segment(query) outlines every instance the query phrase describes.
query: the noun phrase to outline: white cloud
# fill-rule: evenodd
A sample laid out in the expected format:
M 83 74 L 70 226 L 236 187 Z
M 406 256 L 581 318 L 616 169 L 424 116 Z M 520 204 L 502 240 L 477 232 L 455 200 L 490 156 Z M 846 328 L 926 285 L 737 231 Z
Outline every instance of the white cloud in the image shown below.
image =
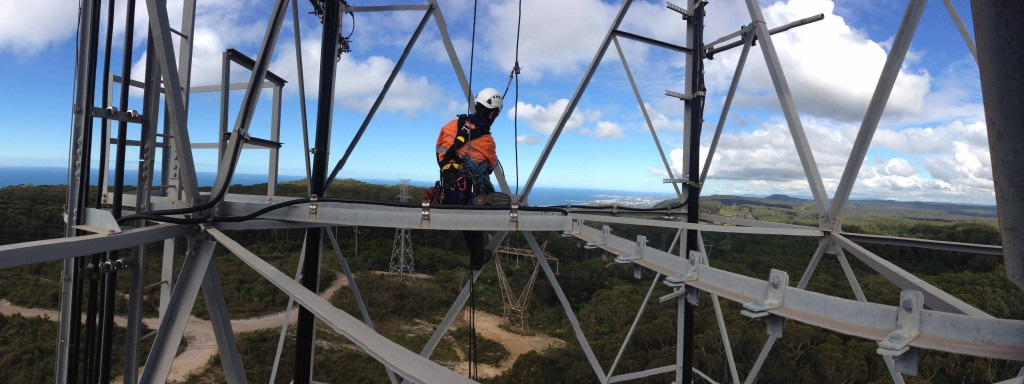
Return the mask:
M 576 73 L 592 59 L 620 4 L 610 4 L 597 0 L 562 0 L 556 1 L 524 0 L 519 49 L 519 57 L 524 69 L 520 77 L 527 81 L 537 80 L 547 75 L 563 75 Z M 508 0 L 486 7 L 482 14 L 485 23 L 478 24 L 478 46 L 483 45 L 488 60 L 498 68 L 510 68 L 515 59 L 518 6 L 518 1 Z
M 890 174 L 903 177 L 909 177 L 917 174 L 917 169 L 905 159 L 901 158 L 892 158 L 886 165 L 885 170 Z
M 336 91 L 337 102 L 343 107 L 361 112 L 369 110 L 395 66 L 395 61 L 381 56 L 372 56 L 361 58 L 351 54 L 343 54 L 337 64 Z M 436 96 L 443 93 L 424 77 L 409 74 L 405 72 L 399 72 L 380 108 L 384 111 L 401 112 L 411 115 L 434 107 L 436 103 L 442 103 L 449 107 L 453 106 L 450 99 L 440 99 Z M 305 40 L 302 45 L 303 61 L 307 96 L 317 95 L 319 88 L 319 50 L 320 42 L 318 38 Z M 291 84 L 297 84 L 297 71 L 293 52 L 295 47 L 290 44 L 285 44 L 283 52 L 270 66 L 271 70 L 286 79 Z
M 531 104 L 520 101 L 516 107 L 519 117 L 527 122 L 535 131 L 545 134 L 551 134 L 556 127 L 558 121 L 568 105 L 568 99 L 560 99 L 545 106 Z M 594 121 L 600 118 L 601 114 L 599 111 L 581 110 L 578 107 L 566 123 L 564 130 L 573 130 L 581 127 L 585 121 Z M 505 115 L 511 119 L 514 114 L 510 112 Z
M 623 129 L 617 123 L 606 121 L 599 121 L 594 129 L 589 128 L 583 129 L 579 132 L 582 134 L 594 136 L 600 138 L 619 138 L 623 137 L 624 133 Z
M 991 190 L 993 186 L 991 160 L 987 151 L 979 151 L 965 142 L 956 141 L 952 143 L 953 147 L 952 156 L 935 156 L 928 159 L 926 167 L 933 177 L 946 182 L 958 189 L 982 188 Z
M 901 129 L 885 128 L 878 128 L 873 139 L 874 144 L 881 148 L 906 153 L 936 153 L 943 152 L 950 153 L 953 141 L 961 141 L 980 151 L 987 151 L 988 144 L 986 127 L 983 122 L 965 123 L 961 121 L 954 121 L 935 127 L 913 127 Z
M 645 102 L 645 107 L 651 120 L 652 125 L 658 130 L 665 130 L 682 132 L 684 129 L 684 121 L 680 119 L 673 119 L 656 110 L 649 104 Z
M 516 137 L 517 143 L 528 145 L 533 145 L 538 143 L 541 141 L 540 137 L 533 135 L 520 135 Z
M 77 26 L 78 7 L 69 2 L 51 1 L 5 1 L 3 5 L 4 10 L 0 14 L 0 52 L 7 51 L 17 55 L 33 56 L 44 50 L 73 36 Z
M 820 13 L 826 15 L 823 20 L 774 35 L 772 39 L 798 108 L 802 113 L 856 122 L 862 118 L 875 87 L 887 54 L 882 44 L 870 39 L 834 13 L 834 2 L 827 0 L 791 0 L 787 2 L 778 1 L 764 8 L 763 12 L 769 27 L 779 26 L 794 20 Z M 912 70 L 906 62 L 897 79 L 886 109 L 886 116 L 922 115 L 926 108 L 926 95 L 931 89 L 932 78 L 926 70 Z M 737 106 L 778 107 L 778 100 L 764 61 L 759 44 L 751 50 L 735 102 Z M 708 64 L 709 87 L 714 94 L 725 94 L 739 55 L 739 49 L 735 49 L 719 56 Z M 717 11 L 712 17 L 723 18 L 729 16 Z
M 806 177 L 788 127 L 784 121 L 773 121 L 760 124 L 756 129 L 736 132 L 723 132 L 710 169 L 708 178 L 719 178 L 735 180 L 751 179 L 756 180 L 791 181 L 798 180 L 806 182 Z M 841 175 L 851 143 L 849 130 L 835 122 L 811 119 L 806 119 L 804 126 L 819 171 L 826 182 L 837 180 Z

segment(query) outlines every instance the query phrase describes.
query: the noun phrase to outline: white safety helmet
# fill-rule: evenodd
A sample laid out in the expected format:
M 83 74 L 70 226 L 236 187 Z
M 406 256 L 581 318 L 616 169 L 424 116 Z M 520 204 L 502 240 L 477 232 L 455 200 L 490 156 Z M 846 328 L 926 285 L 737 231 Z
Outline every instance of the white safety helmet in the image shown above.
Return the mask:
M 486 88 L 481 90 L 476 97 L 475 102 L 489 109 L 495 109 L 499 112 L 501 111 L 503 103 L 502 96 L 496 88 Z

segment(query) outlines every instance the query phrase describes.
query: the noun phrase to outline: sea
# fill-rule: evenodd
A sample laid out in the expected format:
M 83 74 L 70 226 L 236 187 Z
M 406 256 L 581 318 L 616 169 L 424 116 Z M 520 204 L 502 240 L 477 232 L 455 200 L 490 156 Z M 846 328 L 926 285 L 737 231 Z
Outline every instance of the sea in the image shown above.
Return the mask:
M 659 202 L 676 197 L 672 193 L 606 190 L 575 188 L 546 187 L 538 185 L 534 187 L 530 195 L 530 206 L 548 206 L 572 204 L 587 205 L 614 205 L 642 208 L 650 207 Z M 51 167 L 0 167 L 0 188 L 17 185 L 67 185 L 68 173 L 67 168 Z M 266 183 L 266 175 L 235 173 L 231 184 L 248 185 Z M 197 177 L 200 186 L 212 186 L 217 175 L 212 172 L 198 172 Z M 127 185 L 134 185 L 138 175 L 136 170 L 125 170 L 125 180 Z M 388 185 L 397 184 L 397 180 L 367 179 L 356 179 L 367 183 Z M 303 179 L 305 176 L 279 175 L 279 182 Z M 433 185 L 434 181 L 423 181 L 411 180 L 410 185 L 425 187 Z M 93 169 L 90 177 L 94 186 L 98 171 Z

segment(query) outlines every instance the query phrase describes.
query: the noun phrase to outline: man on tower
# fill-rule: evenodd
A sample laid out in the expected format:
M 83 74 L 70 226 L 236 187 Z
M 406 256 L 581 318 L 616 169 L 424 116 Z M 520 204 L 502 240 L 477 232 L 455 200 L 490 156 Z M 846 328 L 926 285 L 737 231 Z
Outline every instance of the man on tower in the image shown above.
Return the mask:
M 495 88 L 486 88 L 479 92 L 475 99 L 474 112 L 470 115 L 460 115 L 443 126 L 436 141 L 436 153 L 441 175 L 440 180 L 435 186 L 435 197 L 428 197 L 428 200 L 440 200 L 440 203 L 456 205 L 502 205 L 511 203 L 510 196 L 504 193 L 496 193 L 490 177 L 498 162 L 495 142 L 489 130 L 502 109 L 502 96 Z M 478 269 L 489 259 L 489 255 L 484 253 L 483 233 L 478 231 L 463 231 L 471 256 L 471 264 L 474 269 Z

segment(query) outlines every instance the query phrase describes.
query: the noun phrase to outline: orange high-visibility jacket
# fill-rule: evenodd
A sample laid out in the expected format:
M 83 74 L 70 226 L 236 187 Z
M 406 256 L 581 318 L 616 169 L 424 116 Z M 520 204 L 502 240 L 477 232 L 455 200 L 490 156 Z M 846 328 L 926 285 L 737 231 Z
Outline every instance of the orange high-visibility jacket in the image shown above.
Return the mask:
M 471 140 L 468 144 L 464 145 L 457 149 L 458 155 L 465 155 L 468 149 L 471 158 L 478 162 L 486 161 L 492 169 L 496 166 L 497 160 L 496 149 L 496 145 L 490 133 Z M 458 119 L 454 119 L 443 126 L 439 134 L 436 144 L 436 152 L 438 162 L 442 160 L 445 153 L 453 143 L 458 132 Z M 472 130 L 476 129 L 475 125 L 467 121 L 466 124 L 468 124 Z

